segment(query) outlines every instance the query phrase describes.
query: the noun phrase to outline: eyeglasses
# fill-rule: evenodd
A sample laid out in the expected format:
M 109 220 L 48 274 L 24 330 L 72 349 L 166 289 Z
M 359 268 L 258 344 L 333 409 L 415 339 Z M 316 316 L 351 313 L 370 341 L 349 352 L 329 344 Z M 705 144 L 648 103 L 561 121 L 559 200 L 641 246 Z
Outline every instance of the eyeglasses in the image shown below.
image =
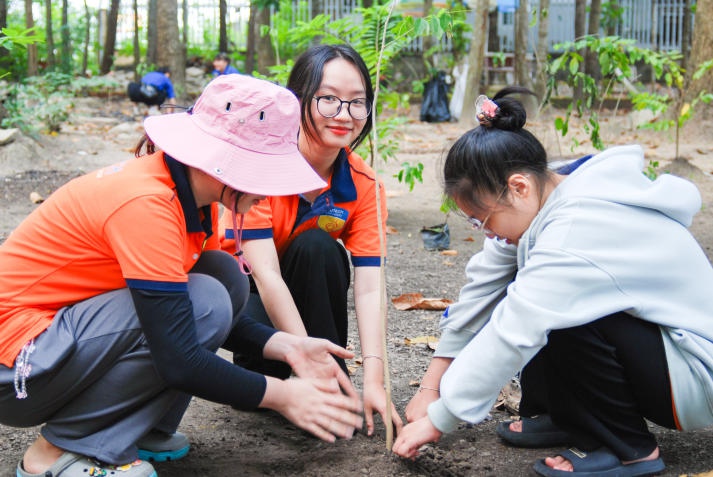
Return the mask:
M 317 110 L 324 118 L 333 118 L 340 114 L 343 105 L 347 103 L 347 110 L 350 116 L 356 120 L 362 120 L 369 116 L 371 109 L 371 105 L 366 98 L 357 98 L 349 101 L 345 101 L 333 95 L 323 95 L 312 98 L 317 101 Z
M 472 226 L 475 230 L 481 231 L 485 231 L 489 230 L 485 228 L 485 225 L 493 214 L 495 210 L 492 208 L 485 218 L 481 221 L 475 217 L 469 216 L 466 219 Z M 496 204 L 499 203 L 509 188 L 506 186 L 499 194 L 495 201 Z

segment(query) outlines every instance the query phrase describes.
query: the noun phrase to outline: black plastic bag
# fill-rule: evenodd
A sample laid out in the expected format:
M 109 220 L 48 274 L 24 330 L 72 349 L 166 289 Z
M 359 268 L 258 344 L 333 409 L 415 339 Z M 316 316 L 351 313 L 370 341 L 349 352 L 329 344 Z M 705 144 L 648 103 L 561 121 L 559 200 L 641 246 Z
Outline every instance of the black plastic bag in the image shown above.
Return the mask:
M 444 122 L 449 121 L 451 117 L 449 107 L 449 103 L 447 94 L 448 88 L 445 80 L 446 74 L 444 71 L 438 71 L 427 83 L 424 90 L 422 106 L 420 112 L 420 120 L 427 122 Z

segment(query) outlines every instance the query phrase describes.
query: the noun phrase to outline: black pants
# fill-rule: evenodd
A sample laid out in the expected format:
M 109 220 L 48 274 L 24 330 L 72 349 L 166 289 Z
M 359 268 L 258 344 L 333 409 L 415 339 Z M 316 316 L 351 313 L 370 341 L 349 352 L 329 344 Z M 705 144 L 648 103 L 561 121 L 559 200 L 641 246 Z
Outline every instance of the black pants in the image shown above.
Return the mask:
M 522 396 L 519 413 L 525 417 L 549 412 L 554 423 L 571 434 L 575 446 L 587 451 L 603 446 L 608 447 L 622 460 L 635 460 L 649 455 L 657 446 L 655 436 L 649 432 L 645 418 L 667 428 L 675 428 L 669 376 L 663 341 L 659 326 L 620 312 L 582 326 L 550 332 L 547 345 L 530 361 L 521 374 Z
M 348 257 L 345 249 L 328 234 L 320 229 L 311 229 L 300 234 L 290 245 L 281 259 L 280 265 L 283 278 L 291 294 L 309 336 L 323 338 L 344 347 L 347 343 L 348 322 L 347 295 L 350 284 L 350 270 Z M 234 362 L 244 368 L 284 379 L 290 375 L 291 369 L 285 363 L 263 359 L 262 356 L 247 356 L 234 352 Z M 272 326 L 258 293 L 253 289 L 245 312 L 254 319 L 267 325 Z M 232 344 L 235 339 L 231 334 L 223 347 L 229 350 L 236 352 Z M 346 364 L 342 358 L 336 358 L 339 365 L 347 372 Z
M 141 83 L 137 82 L 131 82 L 127 87 L 127 94 L 132 102 L 142 103 L 148 106 L 156 105 L 157 106 L 161 105 L 167 99 L 167 91 L 157 90 L 155 95 L 151 97 L 147 97 L 141 90 Z

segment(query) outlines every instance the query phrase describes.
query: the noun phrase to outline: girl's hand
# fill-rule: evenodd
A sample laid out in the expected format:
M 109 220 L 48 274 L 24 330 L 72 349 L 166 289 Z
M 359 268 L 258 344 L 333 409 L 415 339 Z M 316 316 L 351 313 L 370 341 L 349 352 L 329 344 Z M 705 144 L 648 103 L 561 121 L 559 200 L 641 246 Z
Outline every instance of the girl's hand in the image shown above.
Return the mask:
M 440 395 L 436 388 L 431 389 L 427 387 L 419 387 L 419 388 L 408 404 L 405 410 L 405 416 L 408 422 L 410 423 L 422 418 L 427 415 L 427 409 L 429 404 L 439 399 Z
M 315 338 L 298 336 L 283 332 L 277 332 L 266 343 L 263 353 L 265 358 L 280 360 L 289 364 L 297 376 L 304 378 L 312 378 L 326 380 L 329 384 L 331 392 L 338 393 L 342 390 L 349 396 L 358 400 L 359 396 L 349 378 L 341 369 L 335 360 L 333 355 L 348 359 L 354 357 L 353 353 L 327 340 Z
M 438 429 L 434 427 L 429 418 L 425 416 L 410 424 L 406 425 L 398 436 L 392 448 L 392 452 L 402 457 L 414 460 L 418 455 L 419 448 L 425 444 L 431 442 L 437 442 L 443 434 Z
M 350 439 L 356 429 L 361 429 L 363 420 L 359 413 L 362 407 L 360 400 L 340 393 L 335 393 L 330 380 L 292 378 L 284 381 L 268 377 L 268 385 L 263 401 L 260 406 L 270 408 L 275 410 L 284 416 L 291 422 L 321 439 L 328 442 L 333 442 L 338 438 Z
M 329 380 L 333 384 L 332 392 L 338 392 L 342 390 L 349 396 L 358 400 L 360 396 L 348 377 L 339 366 L 333 355 L 346 359 L 353 358 L 353 353 L 325 339 L 302 337 L 286 356 L 286 361 L 300 378 L 313 378 Z
M 382 383 L 377 384 L 365 381 L 363 394 L 364 406 L 364 415 L 367 427 L 367 435 L 372 436 L 374 429 L 374 420 L 373 416 L 374 410 L 381 415 L 383 423 L 387 423 L 386 406 L 386 393 Z M 403 423 L 392 401 L 391 406 L 391 421 L 395 428 L 397 436 L 400 433 L 403 426 Z

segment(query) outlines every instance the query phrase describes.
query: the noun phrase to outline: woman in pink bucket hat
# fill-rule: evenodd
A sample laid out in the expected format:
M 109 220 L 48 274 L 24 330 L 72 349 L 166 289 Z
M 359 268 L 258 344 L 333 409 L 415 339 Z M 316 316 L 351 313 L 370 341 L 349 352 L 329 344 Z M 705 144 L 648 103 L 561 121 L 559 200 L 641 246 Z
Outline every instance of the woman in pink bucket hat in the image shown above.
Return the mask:
M 220 250 L 216 229 L 220 204 L 238 216 L 267 195 L 295 194 L 323 187 L 324 183 L 298 152 L 299 104 L 292 92 L 271 83 L 245 76 L 229 75 L 214 79 L 188 112 L 146 118 L 146 136 L 137 149 L 137 156 L 145 144 L 147 153 L 74 179 L 56 191 L 14 230 L 0 249 L 0 424 L 22 427 L 44 424 L 39 437 L 27 450 L 17 467 L 16 476 L 72 477 L 110 474 L 123 477 L 156 476 L 150 461 L 174 460 L 188 453 L 188 438 L 176 431 L 192 395 L 247 410 L 261 407 L 275 410 L 300 427 L 327 441 L 350 437 L 361 424 L 359 395 L 331 355 L 349 359 L 353 354 L 326 340 L 293 336 L 240 317 L 248 297 L 247 264 Z M 281 380 L 243 369 L 215 355 L 231 329 L 238 330 L 240 350 L 287 362 L 300 378 Z

